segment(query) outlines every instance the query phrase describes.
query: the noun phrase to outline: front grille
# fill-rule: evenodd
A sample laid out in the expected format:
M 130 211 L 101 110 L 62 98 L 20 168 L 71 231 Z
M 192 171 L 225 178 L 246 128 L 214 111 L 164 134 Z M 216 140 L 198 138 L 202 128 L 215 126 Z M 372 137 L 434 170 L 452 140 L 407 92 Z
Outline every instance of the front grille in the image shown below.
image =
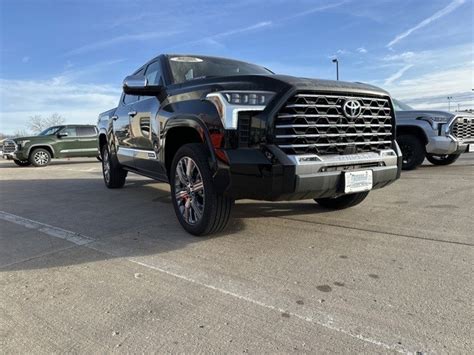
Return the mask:
M 474 118 L 458 117 L 452 126 L 452 130 L 451 128 L 452 135 L 458 139 L 463 140 L 468 140 L 473 139 L 474 123 Z
M 12 141 L 4 141 L 3 146 L 3 153 L 11 153 L 15 152 L 16 148 L 16 146 L 14 142 Z
M 250 134 L 250 126 L 252 114 L 251 112 L 240 112 L 238 118 L 238 141 L 239 147 L 247 147 L 249 146 Z
M 389 99 L 373 96 L 365 95 L 329 93 L 299 93 L 289 99 L 283 108 L 278 112 L 275 122 L 275 142 L 286 154 L 316 154 L 320 155 L 333 154 L 352 154 L 360 152 L 368 152 L 391 148 L 393 137 L 393 115 Z M 343 112 L 343 105 L 348 100 L 356 100 L 361 106 L 360 115 L 354 119 L 346 117 Z

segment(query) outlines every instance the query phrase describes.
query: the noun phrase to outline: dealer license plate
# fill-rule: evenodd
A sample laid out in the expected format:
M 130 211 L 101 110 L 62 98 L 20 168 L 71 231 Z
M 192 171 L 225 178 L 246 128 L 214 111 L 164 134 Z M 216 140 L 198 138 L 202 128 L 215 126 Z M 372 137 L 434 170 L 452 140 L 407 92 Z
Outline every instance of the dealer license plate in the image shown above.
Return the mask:
M 345 188 L 344 193 L 353 193 L 357 192 L 368 191 L 372 189 L 373 185 L 373 174 L 372 170 L 364 170 L 366 171 L 345 172 L 344 174 Z

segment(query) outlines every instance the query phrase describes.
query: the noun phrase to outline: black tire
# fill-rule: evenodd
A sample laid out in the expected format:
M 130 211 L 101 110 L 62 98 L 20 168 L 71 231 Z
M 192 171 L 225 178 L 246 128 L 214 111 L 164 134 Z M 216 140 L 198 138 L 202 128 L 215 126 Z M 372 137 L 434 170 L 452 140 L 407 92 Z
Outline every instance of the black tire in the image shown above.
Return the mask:
M 230 198 L 224 195 L 217 193 L 214 188 L 211 170 L 209 166 L 209 154 L 205 144 L 185 144 L 178 150 L 173 159 L 170 172 L 171 197 L 176 215 L 182 227 L 188 232 L 196 236 L 203 236 L 220 232 L 225 229 L 229 220 L 232 207 L 234 201 Z M 189 173 L 190 168 L 185 171 L 181 170 L 181 176 L 178 171 L 178 163 L 183 170 L 184 164 L 190 159 L 192 161 L 193 171 Z M 190 221 L 193 214 L 195 216 L 194 221 Z M 182 198 L 176 195 L 181 194 Z M 186 189 L 184 185 L 188 186 Z
M 30 164 L 32 163 L 28 160 L 14 160 L 14 162 L 17 166 L 24 167 L 32 165 Z
M 411 170 L 415 169 L 423 163 L 425 156 L 425 150 L 424 146 L 422 142 L 419 138 L 414 135 L 407 134 L 409 135 L 401 135 L 396 139 L 399 145 L 402 152 L 402 170 Z
M 326 208 L 338 210 L 352 207 L 357 205 L 361 203 L 368 196 L 369 192 L 363 192 L 346 195 L 341 196 L 334 198 L 320 198 L 315 200 L 318 204 Z
M 453 163 L 459 158 L 461 154 L 441 155 L 426 154 L 426 157 L 429 162 L 435 165 L 439 165 L 443 166 L 445 165 L 449 165 Z
M 29 159 L 30 163 L 36 167 L 43 167 L 48 166 L 51 161 L 51 153 L 46 149 L 42 148 L 38 148 L 33 150 L 30 154 Z
M 121 188 L 125 185 L 127 175 L 127 171 L 123 169 L 118 161 L 117 157 L 113 153 L 109 153 L 109 150 L 106 144 L 102 148 L 102 170 L 103 174 L 104 182 L 107 187 L 112 189 L 117 188 Z

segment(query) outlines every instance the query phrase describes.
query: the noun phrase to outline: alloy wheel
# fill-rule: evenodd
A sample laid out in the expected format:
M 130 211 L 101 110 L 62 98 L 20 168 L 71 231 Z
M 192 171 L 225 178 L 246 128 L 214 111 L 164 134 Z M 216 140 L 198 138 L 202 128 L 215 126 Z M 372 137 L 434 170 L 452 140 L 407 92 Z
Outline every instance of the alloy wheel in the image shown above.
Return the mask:
M 400 147 L 400 148 L 402 152 L 402 157 L 404 165 L 405 164 L 410 164 L 412 161 L 414 156 L 414 152 L 412 147 L 409 145 L 404 145 Z
M 34 154 L 34 160 L 37 165 L 45 165 L 48 163 L 49 159 L 49 158 L 46 152 L 42 151 L 39 151 Z
M 110 181 L 110 169 L 109 154 L 107 149 L 104 149 L 102 162 L 103 170 L 104 177 L 107 183 L 111 182 Z
M 192 225 L 197 223 L 201 220 L 204 211 L 205 197 L 204 185 L 201 173 L 195 161 L 191 157 L 183 156 L 178 162 L 176 166 L 175 177 L 175 196 L 177 204 L 183 218 L 187 223 Z

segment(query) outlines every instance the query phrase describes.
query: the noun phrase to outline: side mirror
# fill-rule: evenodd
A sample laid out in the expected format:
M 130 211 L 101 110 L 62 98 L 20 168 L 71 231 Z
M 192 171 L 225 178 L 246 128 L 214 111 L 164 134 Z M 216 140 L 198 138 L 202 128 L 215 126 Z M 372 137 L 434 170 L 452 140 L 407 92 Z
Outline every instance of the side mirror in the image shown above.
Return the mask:
M 67 137 L 68 135 L 68 133 L 66 132 L 59 132 L 58 134 L 57 132 L 57 136 L 58 138 Z
M 142 75 L 130 75 L 132 76 L 127 76 L 123 82 L 123 89 L 124 93 L 129 95 L 144 96 L 154 96 L 159 94 L 163 87 L 159 85 L 148 85 L 148 80 Z

